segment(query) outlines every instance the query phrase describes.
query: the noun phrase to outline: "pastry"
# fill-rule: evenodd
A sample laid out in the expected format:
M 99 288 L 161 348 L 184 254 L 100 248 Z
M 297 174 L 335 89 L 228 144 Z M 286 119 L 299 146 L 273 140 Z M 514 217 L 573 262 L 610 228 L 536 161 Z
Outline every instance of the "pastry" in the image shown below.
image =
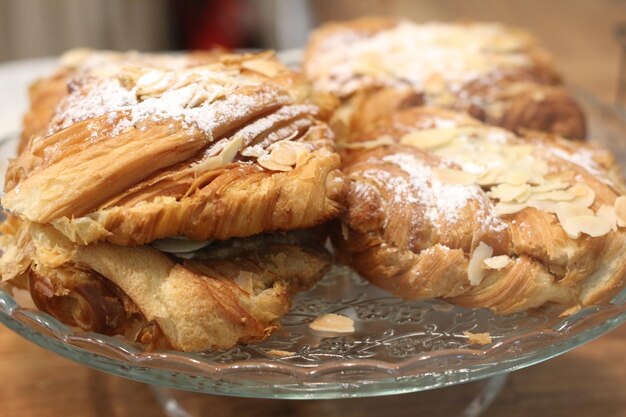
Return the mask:
M 499 313 L 511 313 L 556 303 L 564 309 L 576 308 L 605 300 L 623 285 L 626 268 L 626 256 L 623 251 L 626 242 L 626 199 L 620 170 L 609 153 L 589 145 L 568 141 L 553 135 L 532 133 L 523 139 L 503 129 L 485 125 L 469 117 L 440 109 L 414 107 L 383 119 L 365 132 L 356 133 L 345 152 L 344 171 L 349 182 L 348 209 L 333 239 L 343 260 L 373 283 L 399 296 L 409 299 L 443 298 L 453 303 L 474 308 L 487 307 Z
M 44 134 L 31 117 L 27 130 L 40 133 L 31 137 L 21 153 L 8 167 L 2 206 L 11 213 L 32 222 L 52 224 L 72 241 L 83 244 L 104 240 L 123 245 L 140 245 L 160 238 L 178 235 L 196 240 L 221 239 L 253 235 L 264 232 L 315 226 L 337 215 L 341 207 L 342 179 L 330 129 L 319 119 L 320 107 L 312 101 L 308 85 L 296 74 L 279 63 L 272 54 L 250 55 L 220 55 L 211 63 L 190 64 L 182 57 L 164 58 L 125 56 L 93 53 L 75 63 L 68 81 L 69 91 L 57 104 L 52 117 L 40 110 L 43 119 L 50 119 Z
M 1 280 L 29 291 L 37 307 L 64 322 L 91 331 L 126 337 L 154 349 L 168 347 L 183 351 L 221 349 L 262 340 L 277 328 L 280 319 L 288 310 L 294 295 L 313 286 L 330 266 L 330 256 L 323 246 L 328 234 L 322 224 L 342 211 L 345 187 L 331 131 L 323 119 L 335 101 L 313 93 L 301 77 L 278 62 L 272 52 L 238 55 L 221 52 L 178 56 L 82 51 L 67 55 L 59 72 L 31 88 L 32 108 L 24 120 L 23 149 L 9 165 L 2 204 L 8 215 L 2 226 L 0 269 Z
M 0 264 L 3 279 L 28 290 L 36 306 L 67 324 L 108 335 L 123 335 L 126 339 L 144 344 L 150 349 L 169 348 L 184 351 L 231 348 L 235 344 L 261 341 L 278 328 L 278 322 L 289 309 L 294 295 L 313 286 L 330 267 L 330 257 L 323 245 L 326 234 L 316 231 L 305 231 L 262 235 L 218 242 L 193 251 L 186 251 L 184 240 L 179 243 L 181 252 L 167 252 L 157 249 L 159 243 L 138 247 L 125 247 L 105 242 L 88 245 L 76 245 L 50 225 L 22 224 L 12 230 L 20 236 L 11 235 L 11 228 L 5 223 L 2 237 L 4 254 Z M 176 250 L 170 241 L 169 250 Z
M 561 77 L 556 70 L 549 53 L 528 33 L 499 24 L 466 22 L 462 23 L 429 23 L 421 24 L 387 18 L 365 18 L 352 21 L 326 24 L 313 33 L 306 49 L 303 62 L 303 70 L 316 89 L 335 94 L 342 102 L 333 119 L 333 125 L 339 133 L 344 134 L 349 130 L 366 126 L 378 118 L 404 108 L 420 105 L 436 106 L 464 111 L 485 122 L 515 131 L 529 129 L 557 133 L 568 138 L 579 139 L 585 137 L 585 119 L 580 107 L 562 86 Z

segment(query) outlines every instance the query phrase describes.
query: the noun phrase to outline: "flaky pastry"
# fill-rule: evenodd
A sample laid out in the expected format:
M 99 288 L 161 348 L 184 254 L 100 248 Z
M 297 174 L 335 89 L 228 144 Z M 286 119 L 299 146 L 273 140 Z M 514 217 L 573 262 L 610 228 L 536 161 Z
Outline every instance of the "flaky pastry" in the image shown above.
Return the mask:
M 340 210 L 343 185 L 331 130 L 320 119 L 325 101 L 316 99 L 305 82 L 295 73 L 278 62 L 272 53 L 241 55 L 220 54 L 203 57 L 102 53 L 82 53 L 50 80 L 48 93 L 34 93 L 34 107 L 45 107 L 57 101 L 53 111 L 33 110 L 25 120 L 28 139 L 23 151 L 9 166 L 2 204 L 11 213 L 31 222 L 52 225 L 72 241 L 83 244 L 106 240 L 121 245 L 140 245 L 159 238 L 180 235 L 197 240 L 246 236 L 271 231 L 311 227 L 337 215 Z M 59 79 L 65 79 L 69 90 L 59 98 Z
M 565 140 L 555 136 L 534 134 L 522 139 L 503 129 L 488 126 L 468 117 L 441 109 L 413 108 L 381 120 L 378 125 L 353 137 L 346 152 L 344 170 L 349 182 L 348 210 L 343 219 L 342 231 L 335 234 L 334 239 L 343 259 L 373 283 L 407 299 L 442 298 L 467 307 L 487 307 L 499 313 L 510 313 L 554 303 L 570 309 L 603 301 L 623 285 L 626 261 L 623 249 L 626 243 L 626 200 L 623 181 L 618 167 L 609 153 L 591 146 Z
M 314 32 L 307 47 L 303 63 L 305 73 L 316 89 L 336 94 L 344 103 L 335 113 L 333 125 L 342 134 L 349 130 L 366 126 L 376 119 L 400 109 L 420 105 L 436 106 L 465 111 L 479 119 L 511 130 L 530 129 L 557 133 L 569 138 L 583 138 L 585 134 L 584 116 L 578 105 L 561 85 L 561 79 L 548 52 L 529 33 L 500 24 L 482 23 L 436 23 L 416 24 L 408 21 L 385 18 L 364 18 L 351 21 L 326 24 Z

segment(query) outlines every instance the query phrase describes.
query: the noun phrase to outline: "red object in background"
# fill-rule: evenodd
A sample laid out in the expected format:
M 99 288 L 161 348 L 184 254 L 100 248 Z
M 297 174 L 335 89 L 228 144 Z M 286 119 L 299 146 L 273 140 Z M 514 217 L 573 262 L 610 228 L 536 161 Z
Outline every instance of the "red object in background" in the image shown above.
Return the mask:
M 181 1 L 172 1 L 171 5 L 178 18 L 179 40 L 183 49 L 207 49 L 217 46 L 232 48 L 241 47 L 245 39 L 245 32 L 242 26 L 242 15 L 246 3 L 238 0 L 185 0 Z

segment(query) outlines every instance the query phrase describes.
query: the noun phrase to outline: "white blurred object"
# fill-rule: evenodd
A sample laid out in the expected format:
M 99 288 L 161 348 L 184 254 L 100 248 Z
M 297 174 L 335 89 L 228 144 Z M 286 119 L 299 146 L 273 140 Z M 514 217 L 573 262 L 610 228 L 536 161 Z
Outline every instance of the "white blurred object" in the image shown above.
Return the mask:
M 56 55 L 70 48 L 83 47 L 123 50 L 135 49 L 140 50 L 157 50 L 169 48 L 168 18 L 168 0 L 0 0 L 0 61 L 31 57 Z
M 261 24 L 261 30 L 267 47 L 280 50 L 305 46 L 308 35 L 314 24 L 309 0 L 254 0 L 254 9 L 259 13 Z

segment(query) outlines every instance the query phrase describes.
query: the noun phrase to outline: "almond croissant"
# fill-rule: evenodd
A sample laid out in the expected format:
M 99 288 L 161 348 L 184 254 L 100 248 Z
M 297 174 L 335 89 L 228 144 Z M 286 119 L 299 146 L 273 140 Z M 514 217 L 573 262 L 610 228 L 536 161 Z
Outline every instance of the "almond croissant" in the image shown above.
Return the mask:
M 626 232 L 626 202 L 624 182 L 617 166 L 608 152 L 554 136 L 534 134 L 523 139 L 501 129 L 484 125 L 469 117 L 438 109 L 413 108 L 384 119 L 368 131 L 355 134 L 346 151 L 344 170 L 349 182 L 348 210 L 343 219 L 343 229 L 333 237 L 342 258 L 373 283 L 401 297 L 415 299 L 440 297 L 467 307 L 487 307 L 499 313 L 511 313 L 552 303 L 568 308 L 576 308 L 603 300 L 616 292 L 624 283 Z
M 438 106 L 464 111 L 479 119 L 511 130 L 530 129 L 557 133 L 569 138 L 585 138 L 585 122 L 583 113 L 578 105 L 561 85 L 561 77 L 556 71 L 550 54 L 528 33 L 499 24 L 475 23 L 436 23 L 416 24 L 408 21 L 385 18 L 364 18 L 351 21 L 326 24 L 313 33 L 305 53 L 303 69 L 317 90 L 334 93 L 341 99 L 342 105 L 335 114 L 333 125 L 343 134 L 352 129 L 366 126 L 378 118 L 390 114 L 399 109 L 420 105 Z

